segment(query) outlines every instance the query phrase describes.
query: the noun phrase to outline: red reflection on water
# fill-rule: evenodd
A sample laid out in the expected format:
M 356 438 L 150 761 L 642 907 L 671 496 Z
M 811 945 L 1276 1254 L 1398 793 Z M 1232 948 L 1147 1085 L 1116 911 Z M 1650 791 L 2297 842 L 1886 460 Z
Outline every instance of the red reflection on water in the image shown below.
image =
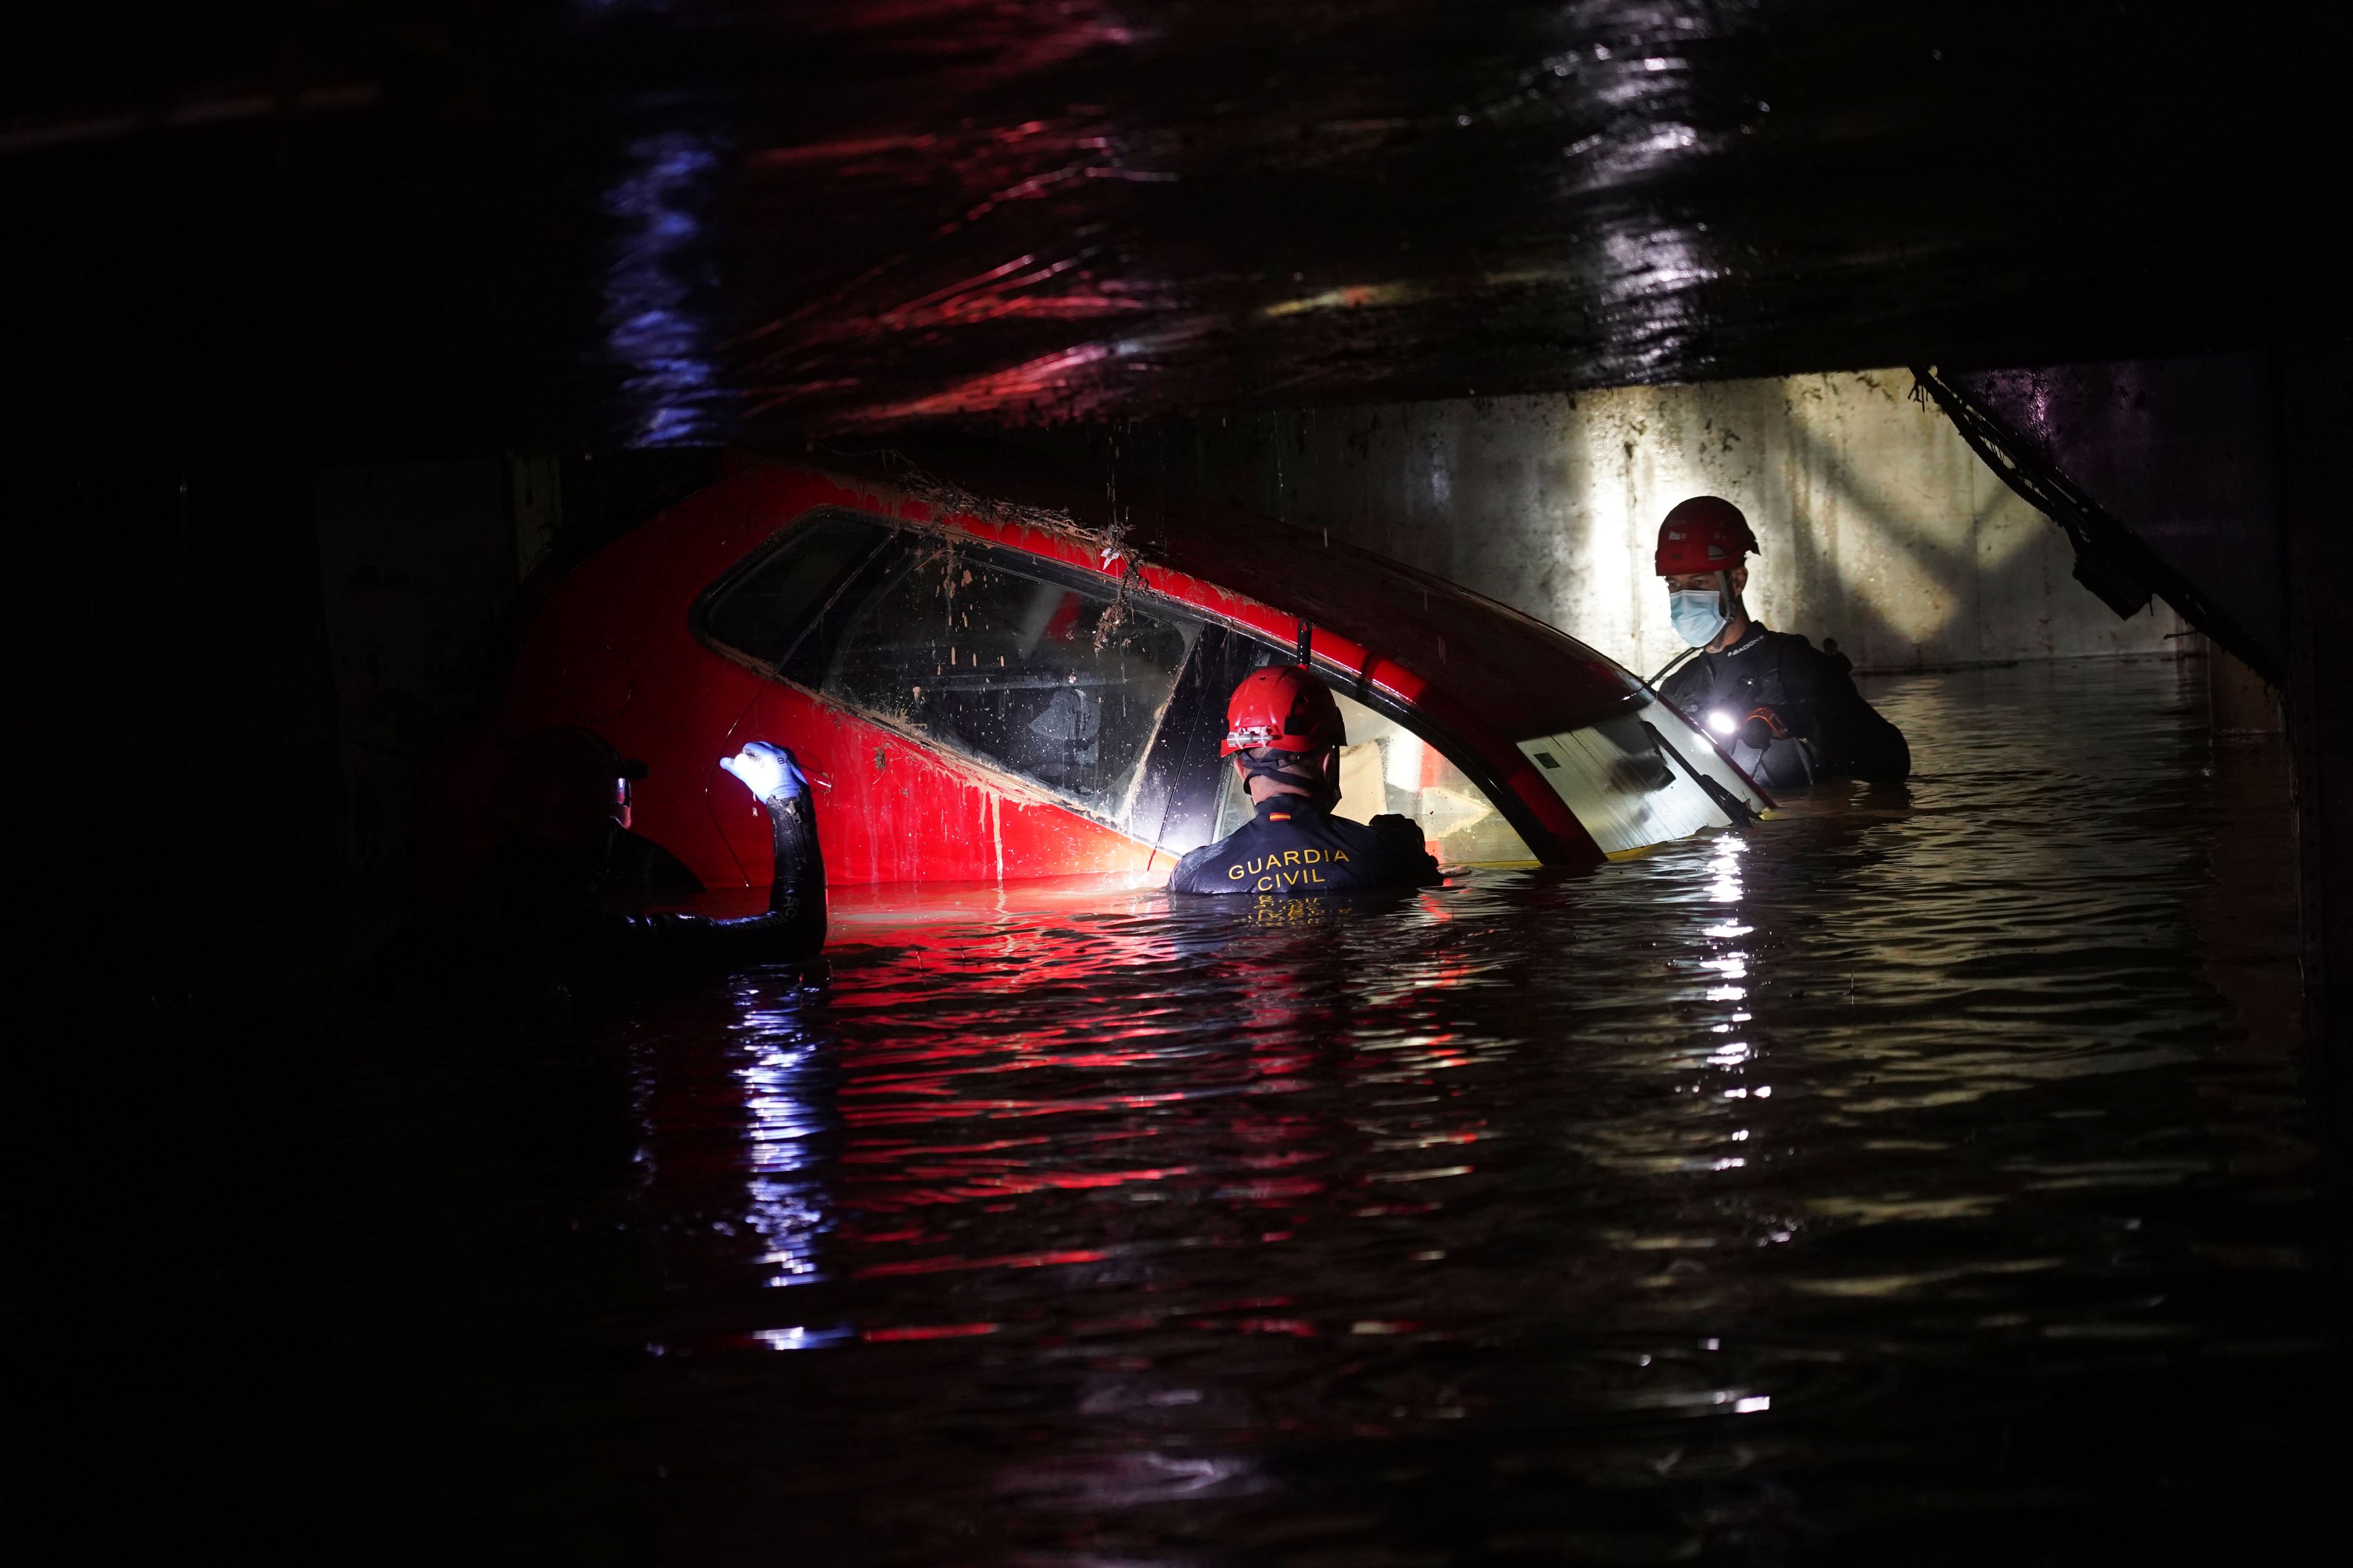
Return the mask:
M 853 1278 L 868 1278 L 923 1274 L 989 1268 L 1029 1268 L 1102 1261 L 1112 1255 L 1100 1249 L 1072 1249 L 976 1258 L 947 1257 L 869 1266 L 855 1271 Z
M 996 1333 L 1001 1325 L 992 1322 L 946 1325 L 915 1326 L 863 1330 L 859 1337 L 870 1342 L 940 1340 L 976 1337 Z
M 1439 1161 L 1487 1136 L 1485 1119 L 1462 1116 L 1447 1084 L 1479 1054 L 1440 999 L 1475 978 L 1493 984 L 1493 963 L 1470 963 L 1414 902 L 1391 914 L 1425 951 L 1409 984 L 1365 985 L 1348 952 L 1349 912 L 1318 910 L 1273 928 L 1242 911 L 1107 892 L 1097 907 L 978 908 L 968 889 L 955 906 L 910 910 L 903 930 L 872 918 L 834 952 L 832 985 L 823 993 L 744 987 L 722 1053 L 666 1055 L 649 1100 L 664 1204 L 702 1238 L 691 1268 L 716 1283 L 738 1265 L 757 1265 L 763 1286 L 834 1280 L 854 1295 L 783 1310 L 829 1318 L 871 1342 L 1100 1330 L 1039 1320 L 925 1322 L 984 1276 L 1064 1275 L 1074 1290 L 1155 1289 L 1176 1249 L 1203 1258 L 1314 1247 L 1367 1216 L 1428 1214 L 1440 1201 L 1366 1205 L 1366 1183 L 1470 1173 Z M 1282 1299 L 1208 1302 L 1194 1298 L 1149 1321 L 1280 1340 L 1390 1331 Z

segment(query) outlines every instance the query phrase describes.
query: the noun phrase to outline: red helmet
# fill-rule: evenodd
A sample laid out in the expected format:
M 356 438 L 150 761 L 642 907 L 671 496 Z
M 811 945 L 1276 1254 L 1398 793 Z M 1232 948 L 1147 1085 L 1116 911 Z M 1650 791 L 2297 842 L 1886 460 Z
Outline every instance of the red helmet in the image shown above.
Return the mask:
M 1275 666 L 1255 669 L 1238 685 L 1228 703 L 1229 731 L 1219 751 L 1222 757 L 1244 749 L 1266 748 L 1300 754 L 1345 743 L 1344 721 L 1331 692 L 1305 668 L 1296 666 Z
M 1704 496 L 1687 499 L 1672 509 L 1662 524 L 1658 537 L 1655 567 L 1658 576 L 1730 571 L 1738 566 L 1745 552 L 1761 552 L 1746 520 L 1737 507 L 1718 497 Z

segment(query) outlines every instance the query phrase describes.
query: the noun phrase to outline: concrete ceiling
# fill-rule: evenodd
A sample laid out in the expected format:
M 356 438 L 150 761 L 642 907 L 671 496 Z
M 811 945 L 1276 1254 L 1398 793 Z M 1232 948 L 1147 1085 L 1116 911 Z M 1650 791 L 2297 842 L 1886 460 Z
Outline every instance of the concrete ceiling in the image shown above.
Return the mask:
M 56 44 L 0 66 L 0 195 L 11 216 L 0 321 L 16 349 L 10 428 L 98 430 L 169 443 L 355 451 L 540 443 L 678 443 L 949 421 L 1128 418 L 1245 407 L 1553 390 L 1905 362 L 2027 363 L 2253 345 L 2343 323 L 2327 244 L 2344 142 L 2327 78 L 2344 53 L 2328 23 L 2184 5 L 1810 4 L 1264 0 L 800 0 L 800 4 L 342 5 L 158 6 L 142 26 L 66 5 L 41 19 Z

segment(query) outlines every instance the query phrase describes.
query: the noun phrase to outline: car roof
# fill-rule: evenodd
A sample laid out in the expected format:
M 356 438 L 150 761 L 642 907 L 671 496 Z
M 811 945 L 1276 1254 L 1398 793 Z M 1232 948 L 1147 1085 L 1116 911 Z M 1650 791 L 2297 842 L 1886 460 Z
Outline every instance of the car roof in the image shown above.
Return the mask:
M 870 480 L 930 503 L 935 521 L 972 534 L 1106 571 L 1106 549 L 1134 559 L 1148 586 L 1288 644 L 1296 629 L 1265 616 L 1304 619 L 1317 628 L 1316 652 L 1473 740 L 1505 742 L 1561 732 L 1626 712 L 1641 704 L 1639 684 L 1623 668 L 1560 630 L 1466 588 L 1314 531 L 1181 493 L 1111 496 L 1103 477 L 1018 447 L 983 440 L 927 437 L 866 449 L 766 459 Z

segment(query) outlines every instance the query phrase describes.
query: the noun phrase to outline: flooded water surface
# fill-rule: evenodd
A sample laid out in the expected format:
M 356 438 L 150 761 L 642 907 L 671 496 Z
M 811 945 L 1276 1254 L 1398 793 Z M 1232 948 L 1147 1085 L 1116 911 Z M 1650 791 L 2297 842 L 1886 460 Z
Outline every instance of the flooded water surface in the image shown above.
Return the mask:
M 1481 871 L 1377 910 L 1025 900 L 839 924 L 824 986 L 770 973 L 516 1038 L 374 1037 L 353 1103 L 369 1198 L 350 1398 L 372 1456 L 356 1517 L 416 1549 L 515 1561 L 1089 1565 L 2089 1561 L 2277 1545 L 2311 1520 L 2337 1478 L 2312 1170 L 2297 1085 L 2290 820 L 2279 757 L 2209 744 L 2200 667 L 2137 663 L 1905 678 L 1873 693 L 1915 741 L 1910 790 L 1855 788 L 1588 876 Z

